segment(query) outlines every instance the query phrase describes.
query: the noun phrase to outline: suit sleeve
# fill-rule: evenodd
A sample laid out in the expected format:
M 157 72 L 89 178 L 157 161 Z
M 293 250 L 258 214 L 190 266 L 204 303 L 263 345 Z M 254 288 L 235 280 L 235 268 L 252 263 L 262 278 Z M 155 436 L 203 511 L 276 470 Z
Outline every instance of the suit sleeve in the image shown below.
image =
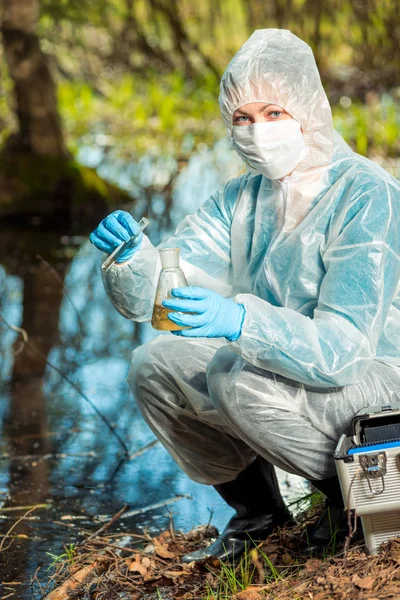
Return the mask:
M 224 189 L 210 197 L 195 213 L 184 218 L 173 235 L 155 248 L 146 235 L 139 251 L 135 253 L 131 260 L 121 265 L 113 265 L 106 274 L 102 273 L 105 289 L 111 301 L 119 312 L 128 319 L 139 321 L 147 321 L 151 318 L 158 279 L 161 268 L 158 249 L 169 247 L 180 247 L 180 264 L 190 285 L 205 287 L 226 296 L 232 294 L 231 275 L 231 227 L 233 207 L 239 194 L 241 177 L 229 182 Z
M 322 387 L 342 386 L 356 383 L 368 370 L 375 357 L 377 345 L 390 307 L 399 290 L 400 268 L 400 203 L 399 192 L 394 186 L 382 183 L 363 196 L 361 206 L 326 249 L 322 257 L 326 272 L 321 284 L 318 303 L 312 319 L 288 308 L 273 306 L 260 298 L 247 294 L 239 295 L 235 298 L 246 307 L 246 315 L 241 336 L 237 341 L 230 344 L 231 348 L 252 364 L 306 384 Z

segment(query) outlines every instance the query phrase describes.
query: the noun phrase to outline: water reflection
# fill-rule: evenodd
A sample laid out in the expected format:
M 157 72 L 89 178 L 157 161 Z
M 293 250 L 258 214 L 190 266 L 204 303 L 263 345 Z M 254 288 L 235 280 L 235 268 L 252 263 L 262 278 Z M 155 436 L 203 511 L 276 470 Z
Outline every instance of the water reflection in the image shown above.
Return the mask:
M 60 245 L 54 232 L 44 235 L 34 229 L 27 231 L 9 229 L 2 232 L 1 245 L 3 260 L 2 285 L 3 289 L 2 302 L 3 307 L 2 334 L 5 327 L 17 334 L 17 330 L 11 328 L 17 325 L 29 333 L 29 345 L 21 346 L 21 336 L 5 334 L 3 339 L 8 339 L 9 345 L 1 356 L 2 396 L 0 404 L 4 407 L 2 445 L 2 468 L 8 471 L 7 488 L 0 491 L 6 495 L 3 504 L 4 508 L 9 510 L 14 507 L 45 503 L 49 492 L 49 463 L 41 461 L 26 462 L 25 457 L 49 453 L 49 443 L 46 399 L 43 388 L 46 364 L 42 357 L 46 357 L 53 346 L 59 344 L 59 331 L 58 324 L 60 307 L 63 297 L 63 281 L 69 260 L 58 260 L 57 255 Z M 28 521 L 22 521 L 12 532 L 25 538 L 16 541 L 6 553 L 8 568 L 6 572 L 9 580 L 18 579 L 28 567 L 29 557 L 27 549 L 34 534 Z M 32 258 L 38 250 L 45 258 L 35 264 Z M 48 259 L 57 265 L 57 279 L 52 269 L 48 268 Z M 6 519 L 1 524 L 3 533 L 10 527 Z
M 0 498 L 7 511 L 0 513 L 0 533 L 4 534 L 27 509 L 9 510 L 38 504 L 44 505 L 16 527 L 13 533 L 23 537 L 14 541 L 8 552 L 2 554 L 1 580 L 26 582 L 39 566 L 51 562 L 46 552 L 61 553 L 63 544 L 75 539 L 71 527 L 88 526 L 100 516 L 112 515 L 126 503 L 134 510 L 184 495 L 192 496 L 155 510 L 149 510 L 122 522 L 130 530 L 161 529 L 167 526 L 172 512 L 177 529 L 186 529 L 208 521 L 213 510 L 213 522 L 221 528 L 231 513 L 212 488 L 196 484 L 188 479 L 159 444 L 152 444 L 154 437 L 141 418 L 125 381 L 132 349 L 157 335 L 148 323 L 137 324 L 127 321 L 116 312 L 105 295 L 99 274 L 100 254 L 87 241 L 88 234 L 97 223 L 81 223 L 81 230 L 53 232 L 42 232 L 34 228 L 1 232 L 0 251 L 2 266 L 0 272 L 1 314 L 6 321 L 0 321 L 0 412 L 2 433 L 0 445 Z M 170 232 L 183 215 L 196 209 L 215 189 L 238 172 L 241 164 L 223 140 L 212 150 L 203 149 L 192 158 L 184 171 L 174 159 L 146 159 L 135 165 L 110 164 L 105 156 L 95 156 L 87 148 L 82 150 L 81 161 L 99 163 L 99 171 L 131 191 L 137 199 L 131 213 L 138 219 L 145 213 L 152 219 L 147 233 L 155 244 Z M 84 394 L 91 400 L 127 443 L 131 454 L 150 447 L 131 461 L 124 460 L 124 449 L 85 399 Z M 291 478 L 285 489 L 290 498 L 302 492 L 297 478 Z M 21 349 L 21 336 L 6 324 L 23 328 L 29 334 L 29 345 Z M 33 598 L 37 592 L 26 586 L 25 592 L 19 591 L 19 598 Z

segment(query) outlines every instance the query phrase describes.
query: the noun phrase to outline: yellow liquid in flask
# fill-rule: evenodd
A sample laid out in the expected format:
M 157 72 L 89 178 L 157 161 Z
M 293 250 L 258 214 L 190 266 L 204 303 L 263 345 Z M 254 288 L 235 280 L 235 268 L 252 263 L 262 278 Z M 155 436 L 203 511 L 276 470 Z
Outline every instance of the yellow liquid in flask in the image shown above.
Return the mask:
M 171 331 L 186 329 L 190 329 L 190 327 L 179 326 L 168 318 L 168 314 L 171 312 L 176 312 L 165 308 L 164 306 L 155 305 L 154 308 L 151 323 L 153 328 L 158 330 Z
M 162 302 L 168 298 L 174 298 L 171 295 L 171 290 L 180 287 L 187 287 L 188 283 L 182 270 L 179 266 L 179 248 L 167 248 L 159 250 L 162 266 L 159 278 L 151 323 L 153 328 L 163 331 L 173 331 L 187 329 L 191 327 L 177 325 L 168 318 L 168 314 L 173 311 L 162 306 Z

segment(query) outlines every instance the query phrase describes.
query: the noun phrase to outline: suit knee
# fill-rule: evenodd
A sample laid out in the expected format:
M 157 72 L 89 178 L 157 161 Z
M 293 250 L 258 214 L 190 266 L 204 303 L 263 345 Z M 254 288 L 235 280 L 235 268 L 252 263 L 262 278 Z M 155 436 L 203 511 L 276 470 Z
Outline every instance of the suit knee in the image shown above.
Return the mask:
M 159 370 L 162 363 L 168 355 L 169 344 L 166 336 L 161 336 L 136 348 L 132 353 L 131 363 L 127 379 L 128 384 L 134 395 L 137 396 L 138 389 L 144 384 L 152 379 L 156 370 Z
M 243 360 L 240 356 L 236 354 L 226 346 L 222 346 L 215 354 L 207 366 L 206 373 L 208 389 L 209 393 L 216 408 L 222 407 L 226 404 L 229 404 L 229 399 L 233 390 L 238 374 L 240 373 Z

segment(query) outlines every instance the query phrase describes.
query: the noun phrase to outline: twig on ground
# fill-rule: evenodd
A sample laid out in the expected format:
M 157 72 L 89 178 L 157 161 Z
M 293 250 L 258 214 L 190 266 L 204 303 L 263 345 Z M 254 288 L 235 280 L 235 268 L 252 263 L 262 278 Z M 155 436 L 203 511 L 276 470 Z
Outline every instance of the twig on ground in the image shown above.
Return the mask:
M 204 536 L 205 537 L 207 537 L 208 530 L 210 526 L 213 515 L 213 510 L 208 509 L 210 514 L 209 519 L 206 525 Z
M 110 543 L 108 539 L 104 539 L 98 538 L 100 539 L 94 539 L 89 543 L 96 545 L 98 544 L 102 546 L 106 546 L 106 550 L 108 548 L 120 550 L 124 550 L 125 551 L 135 553 L 139 551 L 137 550 L 139 549 L 126 546 L 122 546 L 117 544 Z M 139 539 L 136 543 L 140 543 Z M 85 542 L 86 544 L 86 539 Z
M 156 439 L 147 444 L 143 447 L 134 453 L 129 456 L 129 460 L 132 460 L 140 456 L 152 448 L 159 443 L 159 439 Z
M 16 594 L 15 590 L 12 590 L 14 591 L 10 591 L 12 592 L 4 596 L 1 596 L 0 600 L 7 600 L 5 599 L 10 598 Z
M 122 519 L 124 519 L 153 510 L 164 507 L 168 504 L 174 503 L 180 500 L 185 498 L 192 499 L 191 495 L 185 494 L 179 494 L 174 497 L 167 500 L 149 505 L 145 507 L 139 509 L 135 509 L 127 512 L 123 515 Z
M 89 542 L 103 533 L 113 525 L 121 516 L 128 509 L 128 505 L 124 505 L 112 518 L 99 529 L 87 538 L 82 542 L 78 545 L 82 545 L 82 543 L 87 543 Z
M 166 506 L 167 511 L 169 515 L 169 524 L 168 529 L 172 539 L 175 540 L 175 536 L 173 520 L 173 514 Z
M 13 512 L 30 509 L 44 508 L 48 508 L 52 505 L 48 504 L 37 504 L 35 505 L 22 506 L 2 507 L 0 508 L 0 512 Z
M 29 510 L 21 517 L 14 523 L 4 536 L 0 544 L 0 553 L 6 551 L 12 544 L 12 540 L 5 549 L 4 547 L 4 543 L 6 539 L 10 536 L 12 530 L 20 523 L 32 512 L 38 507 L 36 505 Z
M 63 453 L 34 454 L 22 455 L 13 455 L 9 453 L 5 453 L 0 456 L 0 460 L 4 460 L 8 459 L 13 460 L 47 460 L 55 458 L 57 459 L 70 458 L 83 458 L 88 457 L 93 458 L 97 458 L 97 454 L 91 450 L 87 452 L 77 453 L 69 453 L 71 454 Z
M 61 521 L 53 521 L 52 523 L 56 525 L 61 525 L 68 528 L 72 529 L 76 532 L 78 532 L 79 530 L 80 533 L 90 535 L 90 532 L 81 528 L 78 529 L 76 525 L 72 523 L 68 523 Z
M 66 600 L 71 597 L 71 592 L 84 582 L 96 576 L 97 572 L 102 569 L 102 564 L 95 562 L 84 567 L 69 577 L 62 585 L 51 592 L 46 596 L 45 600 Z
M 45 593 L 45 590 L 41 584 L 39 578 L 38 579 L 38 574 L 41 568 L 39 565 L 36 570 L 33 576 L 32 575 L 31 583 L 35 582 L 38 584 L 40 591 L 42 595 Z
M 109 533 L 107 536 L 108 539 L 113 538 L 123 537 L 126 538 L 138 538 L 138 542 L 147 540 L 145 541 L 151 542 L 153 538 L 148 534 L 139 534 L 127 532 L 123 532 L 125 533 Z

